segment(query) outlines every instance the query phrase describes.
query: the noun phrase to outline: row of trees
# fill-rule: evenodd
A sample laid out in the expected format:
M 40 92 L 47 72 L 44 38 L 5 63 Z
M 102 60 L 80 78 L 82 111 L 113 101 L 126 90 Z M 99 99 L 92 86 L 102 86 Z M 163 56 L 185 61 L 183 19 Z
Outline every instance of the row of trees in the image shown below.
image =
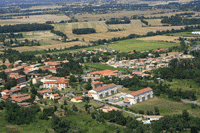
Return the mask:
M 78 34 L 76 35 L 83 34 L 87 34 L 96 33 L 96 30 L 93 28 L 79 28 L 81 29 L 76 28 L 78 29 L 73 29 L 72 32 L 74 34 Z
M 130 19 L 127 18 L 123 20 L 120 20 L 116 18 L 111 18 L 111 19 L 106 21 L 105 23 L 108 25 L 109 24 L 129 24 L 131 22 Z
M 60 31 L 56 31 L 53 29 L 52 28 L 51 33 L 53 33 L 57 35 L 67 39 L 66 33 L 65 35 L 64 33 Z
M 33 31 L 44 30 L 50 30 L 54 28 L 52 25 L 42 24 L 35 23 L 31 24 L 22 24 L 12 25 L 8 25 L 0 26 L 0 33 L 4 33 L 19 32 Z

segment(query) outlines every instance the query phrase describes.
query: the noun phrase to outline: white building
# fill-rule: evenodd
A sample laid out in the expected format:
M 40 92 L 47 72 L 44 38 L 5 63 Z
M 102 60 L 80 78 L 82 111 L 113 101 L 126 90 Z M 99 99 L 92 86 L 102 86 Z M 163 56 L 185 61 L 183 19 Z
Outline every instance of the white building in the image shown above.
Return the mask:
M 124 99 L 124 102 L 128 102 L 132 105 L 138 103 L 149 99 L 153 97 L 153 89 L 152 89 L 149 87 L 142 89 L 131 93 L 126 95 Z
M 200 35 L 200 31 L 195 31 L 197 32 L 192 32 L 192 34 L 199 35 Z
M 118 88 L 117 87 L 113 82 L 112 84 L 106 85 L 102 87 L 98 87 L 94 89 L 89 91 L 88 94 L 88 96 L 94 98 L 95 99 L 99 99 L 112 94 L 117 93 Z

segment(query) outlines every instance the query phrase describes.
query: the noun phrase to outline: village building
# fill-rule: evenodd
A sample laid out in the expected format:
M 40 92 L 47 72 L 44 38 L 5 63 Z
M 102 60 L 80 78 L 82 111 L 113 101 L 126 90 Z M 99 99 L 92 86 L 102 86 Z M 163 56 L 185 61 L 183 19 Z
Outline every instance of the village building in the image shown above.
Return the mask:
M 98 87 L 102 87 L 103 86 L 103 82 L 97 81 L 93 81 L 91 84 L 92 88 L 94 89 Z
M 83 97 L 79 96 L 79 97 L 72 98 L 71 101 L 74 102 L 82 102 L 83 101 Z
M 118 89 L 118 87 L 113 83 L 111 84 L 100 87 L 94 89 L 89 91 L 88 94 L 88 96 L 95 99 L 99 99 L 104 97 L 107 96 L 117 93 Z
M 43 95 L 44 100 L 45 99 L 49 98 L 52 93 L 52 90 L 47 89 L 45 90 L 36 91 L 40 94 Z
M 102 71 L 96 71 L 88 73 L 87 76 L 92 77 L 99 77 L 103 76 L 103 77 L 107 76 L 110 77 L 115 76 L 116 78 L 118 74 L 118 70 L 113 70 L 115 71 L 109 70 L 104 70 Z
M 17 81 L 17 85 L 18 84 L 22 83 L 26 81 L 26 76 L 24 75 L 20 75 L 17 73 L 10 73 L 9 77 L 12 78 L 13 78 Z
M 11 92 L 10 90 L 4 90 L 1 92 L 1 96 L 9 96 Z
M 149 87 L 136 91 L 132 92 L 133 93 L 127 94 L 124 98 L 124 102 L 128 102 L 132 105 L 133 105 L 140 102 L 147 100 L 153 97 L 153 89 L 152 89 Z
M 62 78 L 56 81 L 47 81 L 43 83 L 43 88 L 49 88 L 50 89 L 55 87 L 56 88 L 59 90 L 65 89 L 69 88 L 69 79 L 66 79 Z
M 61 97 L 60 96 L 57 92 L 56 94 L 50 94 L 49 98 L 53 100 L 60 100 Z

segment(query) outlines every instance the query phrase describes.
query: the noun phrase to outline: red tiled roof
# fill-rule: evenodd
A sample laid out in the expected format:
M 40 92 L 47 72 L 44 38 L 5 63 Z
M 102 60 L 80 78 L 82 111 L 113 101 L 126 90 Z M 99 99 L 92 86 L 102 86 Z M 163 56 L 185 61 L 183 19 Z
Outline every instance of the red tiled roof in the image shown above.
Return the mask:
M 80 96 L 78 97 L 73 98 L 76 100 L 80 100 L 84 99 Z
M 47 81 L 42 84 L 59 84 L 68 83 L 69 81 L 69 79 L 66 79 L 62 78 L 56 81 Z
M 92 90 L 96 91 L 100 91 L 111 87 L 117 86 L 113 83 L 102 87 L 98 87 Z
M 104 83 L 99 81 L 95 81 L 91 83 L 95 85 L 96 84 L 102 84 Z
M 9 90 L 5 89 L 7 90 L 4 90 L 2 91 L 7 93 L 11 91 Z
M 5 96 L 5 95 L 0 98 L 3 100 L 9 99 L 8 98 L 8 96 Z
M 47 90 L 36 91 L 41 94 L 44 93 L 51 93 L 52 91 L 53 90 L 45 89 Z
M 97 74 L 102 75 L 117 75 L 115 74 L 119 71 L 117 70 L 114 71 L 110 70 L 105 70 L 103 71 L 96 71 L 88 73 L 88 74 L 93 75 Z
M 143 89 L 130 93 L 132 96 L 135 96 L 149 91 L 154 90 L 152 88 L 148 87 Z

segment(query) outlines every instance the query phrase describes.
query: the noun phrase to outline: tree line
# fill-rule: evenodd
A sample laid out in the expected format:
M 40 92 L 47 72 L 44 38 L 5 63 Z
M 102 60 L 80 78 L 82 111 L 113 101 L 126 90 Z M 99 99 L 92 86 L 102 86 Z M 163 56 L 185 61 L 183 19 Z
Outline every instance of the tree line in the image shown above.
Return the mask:
M 96 33 L 96 30 L 93 28 L 79 28 L 81 29 L 76 28 L 78 29 L 73 29 L 72 32 L 74 34 L 80 35 L 81 34 L 87 34 Z
M 111 18 L 111 19 L 106 21 L 105 23 L 108 25 L 109 24 L 129 24 L 130 23 L 130 19 L 126 18 L 127 19 L 120 20 L 116 18 Z
M 42 24 L 35 23 L 31 24 L 22 24 L 12 25 L 8 25 L 0 26 L 0 33 L 5 33 L 20 32 L 32 31 L 45 30 L 50 30 L 54 28 L 52 25 Z

